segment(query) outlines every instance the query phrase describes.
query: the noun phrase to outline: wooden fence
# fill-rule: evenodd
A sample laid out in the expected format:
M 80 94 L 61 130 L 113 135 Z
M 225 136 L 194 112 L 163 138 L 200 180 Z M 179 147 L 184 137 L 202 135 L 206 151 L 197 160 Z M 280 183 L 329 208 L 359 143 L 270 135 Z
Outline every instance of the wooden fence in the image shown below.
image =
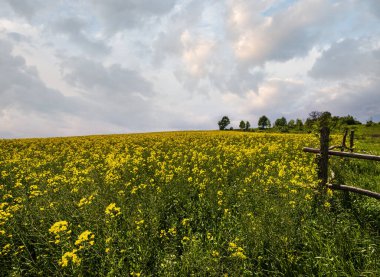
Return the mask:
M 351 131 L 350 136 L 350 147 L 346 147 L 346 140 L 348 131 L 346 131 L 343 138 L 342 145 L 329 147 L 329 138 L 330 130 L 326 127 L 322 127 L 320 133 L 320 149 L 304 147 L 303 150 L 305 152 L 319 154 L 318 161 L 318 177 L 320 181 L 320 187 L 325 188 L 327 187 L 334 190 L 339 190 L 348 191 L 364 195 L 375 198 L 380 200 L 380 193 L 375 192 L 355 187 L 343 185 L 336 185 L 328 184 L 328 164 L 329 156 L 336 156 L 369 160 L 380 161 L 380 156 L 361 154 L 357 153 L 353 153 L 354 137 L 354 131 Z M 336 148 L 340 148 L 342 151 L 331 151 Z M 346 149 L 351 152 L 342 152 Z

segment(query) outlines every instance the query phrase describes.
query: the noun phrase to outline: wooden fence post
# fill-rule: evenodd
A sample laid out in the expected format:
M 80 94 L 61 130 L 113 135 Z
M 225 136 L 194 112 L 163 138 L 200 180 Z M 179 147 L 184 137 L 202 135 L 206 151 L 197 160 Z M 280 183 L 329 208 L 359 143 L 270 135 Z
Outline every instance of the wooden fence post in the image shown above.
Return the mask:
M 346 138 L 348 133 L 348 129 L 345 129 L 345 132 L 343 138 L 341 149 L 342 153 L 345 149 L 346 145 Z
M 354 132 L 356 131 L 352 130 L 351 129 L 350 136 L 350 152 L 353 152 L 354 140 Z
M 327 185 L 328 177 L 328 163 L 329 153 L 328 155 L 329 147 L 329 137 L 330 131 L 328 127 L 322 127 L 320 131 L 320 154 L 318 168 L 318 179 L 320 180 L 319 185 L 322 190 L 326 189 Z

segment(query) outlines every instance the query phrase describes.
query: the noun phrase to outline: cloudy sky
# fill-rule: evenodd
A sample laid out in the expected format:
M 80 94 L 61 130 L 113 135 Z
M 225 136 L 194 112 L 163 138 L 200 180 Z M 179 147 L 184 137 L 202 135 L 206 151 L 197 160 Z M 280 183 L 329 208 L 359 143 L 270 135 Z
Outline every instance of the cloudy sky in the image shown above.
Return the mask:
M 380 0 L 374 0 L 129 0 L 0 0 L 0 138 L 58 136 L 174 130 L 217 129 L 217 122 L 224 115 L 229 115 L 233 126 L 237 127 L 240 120 L 248 120 L 255 127 L 260 116 L 265 114 L 273 121 L 279 117 L 306 119 L 310 110 L 329 111 L 335 115 L 352 115 L 364 122 L 370 119 L 380 122 Z

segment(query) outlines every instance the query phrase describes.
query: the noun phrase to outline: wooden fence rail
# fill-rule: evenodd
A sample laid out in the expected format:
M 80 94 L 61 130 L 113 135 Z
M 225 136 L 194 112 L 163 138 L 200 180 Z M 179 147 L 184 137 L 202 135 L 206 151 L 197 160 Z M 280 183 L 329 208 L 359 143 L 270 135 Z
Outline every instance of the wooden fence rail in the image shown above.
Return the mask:
M 333 156 L 337 156 L 353 158 L 371 160 L 380 161 L 380 156 L 364 154 L 354 153 L 343 152 L 335 151 L 328 150 L 328 155 Z M 303 150 L 305 152 L 314 153 L 318 154 L 321 153 L 319 149 L 304 147 Z
M 360 194 L 375 198 L 380 200 L 380 193 L 375 192 L 363 189 L 350 186 L 342 185 L 333 185 L 327 183 L 328 179 L 328 163 L 329 155 L 334 156 L 362 159 L 369 160 L 380 161 L 380 156 L 371 155 L 355 153 L 352 153 L 353 149 L 354 137 L 354 133 L 355 132 L 351 131 L 350 138 L 350 147 L 347 147 L 345 141 L 346 143 L 347 130 L 344 135 L 343 141 L 341 146 L 334 146 L 329 148 L 329 135 L 330 131 L 327 127 L 323 127 L 320 132 L 320 149 L 304 147 L 303 150 L 305 152 L 319 154 L 318 163 L 318 177 L 320 181 L 320 187 L 323 188 L 327 187 L 334 190 L 338 190 L 349 191 Z M 331 151 L 335 148 L 341 148 L 341 152 L 337 151 Z M 352 152 L 343 152 L 344 149 L 348 149 Z

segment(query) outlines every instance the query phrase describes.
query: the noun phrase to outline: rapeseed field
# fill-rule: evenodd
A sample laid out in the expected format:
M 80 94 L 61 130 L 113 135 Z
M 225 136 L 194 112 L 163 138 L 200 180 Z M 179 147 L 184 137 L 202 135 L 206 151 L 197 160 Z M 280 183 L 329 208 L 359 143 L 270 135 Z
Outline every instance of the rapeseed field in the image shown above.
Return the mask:
M 228 132 L 170 132 L 160 133 L 61 138 L 0 140 L 0 275 L 7 276 L 191 276 L 313 275 L 340 276 L 361 275 L 376 276 L 379 272 L 379 234 L 355 221 L 348 213 L 340 211 L 339 201 L 334 200 L 336 192 L 329 191 L 322 198 L 317 191 L 315 156 L 301 152 L 303 146 L 318 146 L 318 139 L 313 135 Z

